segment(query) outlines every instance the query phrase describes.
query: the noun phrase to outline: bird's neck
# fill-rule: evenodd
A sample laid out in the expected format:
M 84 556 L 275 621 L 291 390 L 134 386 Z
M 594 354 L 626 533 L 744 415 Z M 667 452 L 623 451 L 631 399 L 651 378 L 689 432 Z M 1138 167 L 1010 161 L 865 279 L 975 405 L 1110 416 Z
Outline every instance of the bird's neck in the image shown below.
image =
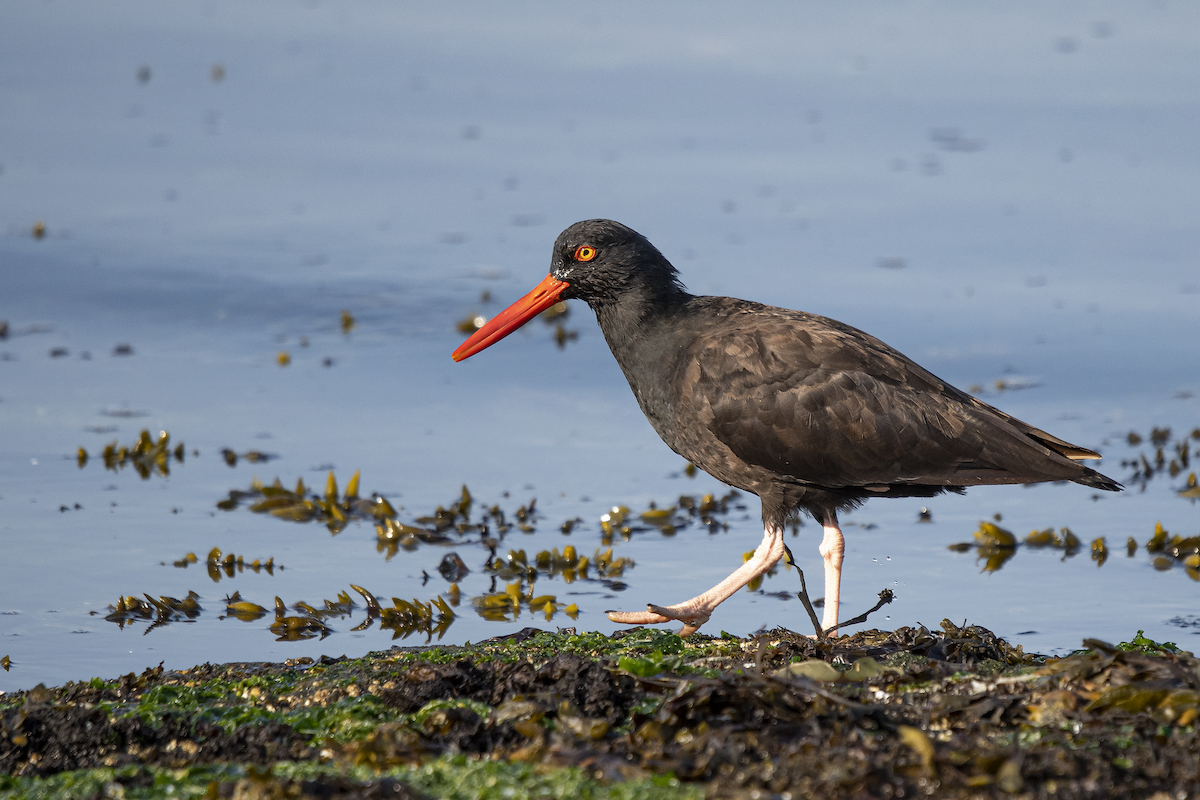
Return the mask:
M 675 285 L 665 286 L 641 285 L 628 287 L 615 300 L 594 300 L 589 303 L 596 315 L 598 323 L 613 354 L 622 365 L 649 346 L 655 346 L 656 335 L 665 321 L 673 317 L 692 296 Z
M 611 351 L 627 380 L 641 409 L 657 432 L 671 448 L 677 449 L 677 435 L 673 395 L 681 352 L 679 322 L 688 316 L 687 305 L 691 296 L 679 288 L 665 295 L 624 295 L 620 302 L 592 304 L 599 324 Z

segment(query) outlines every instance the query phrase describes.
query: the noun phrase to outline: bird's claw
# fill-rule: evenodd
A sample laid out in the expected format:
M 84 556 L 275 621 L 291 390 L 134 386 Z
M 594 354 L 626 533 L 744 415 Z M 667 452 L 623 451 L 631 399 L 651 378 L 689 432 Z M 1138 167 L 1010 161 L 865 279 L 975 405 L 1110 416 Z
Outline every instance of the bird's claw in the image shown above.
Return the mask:
M 606 614 L 611 621 L 624 624 L 657 624 L 675 620 L 683 623 L 683 628 L 678 632 L 679 636 L 684 637 L 696 632 L 710 617 L 711 610 L 686 606 L 686 604 L 664 607 L 648 603 L 646 612 L 624 612 L 610 611 Z

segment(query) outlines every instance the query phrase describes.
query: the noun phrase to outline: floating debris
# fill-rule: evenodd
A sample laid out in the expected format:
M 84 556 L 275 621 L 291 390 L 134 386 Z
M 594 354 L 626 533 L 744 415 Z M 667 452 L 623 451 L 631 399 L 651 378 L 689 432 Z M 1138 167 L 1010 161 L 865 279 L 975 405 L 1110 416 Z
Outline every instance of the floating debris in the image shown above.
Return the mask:
M 148 430 L 143 429 L 135 443 L 129 447 L 120 446 L 115 440 L 103 449 L 103 458 L 106 469 L 118 472 L 126 466 L 131 464 L 144 481 L 154 474 L 166 477 L 170 475 L 169 464 L 172 457 L 178 463 L 184 463 L 185 448 L 182 442 L 171 449 L 169 432 L 161 431 L 157 440 L 153 440 Z M 80 469 L 84 468 L 89 460 L 89 455 L 85 448 L 79 447 L 77 453 L 76 460 Z
M 454 584 L 460 581 L 469 574 L 470 570 L 459 555 L 453 552 L 445 555 L 438 567 L 438 571 L 441 576 L 450 583 Z
M 121 629 L 128 623 L 138 620 L 153 620 L 152 624 L 147 628 L 144 634 L 157 627 L 173 622 L 195 620 L 203 610 L 198 602 L 200 595 L 190 590 L 184 601 L 168 596 L 162 596 L 157 599 L 148 594 L 143 594 L 145 601 L 132 595 L 119 598 L 116 604 L 109 606 L 109 613 L 104 619 L 118 624 Z
M 349 310 L 342 310 L 340 314 L 340 326 L 343 333 L 348 334 L 356 327 L 357 321 Z
M 208 575 L 215 583 L 220 581 L 222 576 L 231 578 L 247 569 L 256 573 L 265 572 L 269 575 L 273 575 L 276 568 L 283 570 L 283 565 L 276 565 L 273 556 L 264 561 L 257 559 L 248 562 L 242 555 L 223 554 L 220 548 L 214 547 L 209 553 L 205 561 Z M 182 558 L 173 562 L 173 566 L 177 568 L 185 568 L 199 561 L 195 553 L 190 552 Z
M 1143 451 L 1134 459 L 1123 459 L 1120 466 L 1132 469 L 1133 473 L 1128 480 L 1131 484 L 1138 484 L 1144 490 L 1151 479 L 1164 473 L 1174 478 L 1188 470 L 1193 456 L 1200 458 L 1200 427 L 1172 441 L 1172 429 L 1168 427 L 1154 427 L 1147 438 L 1154 449 L 1152 456 Z M 1141 444 L 1146 440 L 1134 430 L 1125 438 L 1131 448 Z M 1178 494 L 1194 499 L 1200 498 L 1200 491 L 1189 495 L 1186 488 Z M 1189 488 L 1194 487 L 1194 482 L 1189 482 Z M 1193 452 L 1193 445 L 1198 448 Z
M 570 315 L 570 308 L 567 301 L 561 301 L 552 305 L 540 314 L 541 319 L 548 324 L 554 324 L 558 322 L 565 321 Z
M 1196 472 L 1192 472 L 1188 477 L 1185 487 L 1177 492 L 1179 496 L 1195 501 L 1200 500 L 1200 483 L 1198 481 Z
M 315 617 L 307 616 L 295 616 L 277 615 L 276 619 L 270 626 L 270 630 L 278 637 L 276 641 L 300 641 L 319 637 L 323 639 L 330 635 L 333 631 L 321 620 Z
M 569 605 L 558 602 L 555 595 L 544 595 L 534 596 L 532 583 L 527 591 L 522 591 L 522 581 L 507 584 L 504 591 L 487 594 L 474 598 L 473 603 L 480 616 L 487 620 L 500 622 L 517 620 L 523 607 L 531 613 L 543 613 L 546 620 L 552 620 L 555 613 L 561 611 L 572 619 L 577 618 L 579 611 L 578 606 L 573 603 Z
M 434 633 L 441 639 L 457 615 L 442 597 L 438 597 L 427 603 L 418 600 L 408 601 L 393 597 L 393 607 L 383 607 L 372 594 L 363 588 L 352 584 L 351 588 L 362 595 L 367 605 L 367 619 L 353 630 L 357 631 L 369 628 L 375 619 L 379 619 L 381 629 L 393 630 L 393 639 L 406 638 L 414 633 L 422 632 L 427 635 L 427 641 L 431 640 Z
M 747 592 L 756 592 L 760 591 L 763 582 L 766 578 L 773 577 L 777 574 L 779 565 L 782 564 L 786 569 L 791 567 L 790 559 L 784 558 L 774 564 L 765 572 L 760 574 L 750 581 L 746 586 Z M 743 552 L 743 564 L 747 563 L 754 555 L 755 551 L 752 550 Z M 788 596 L 786 592 L 783 596 Z
M 1153 555 L 1152 564 L 1156 569 L 1165 570 L 1181 563 L 1186 573 L 1192 580 L 1200 581 L 1200 534 L 1192 536 L 1170 535 L 1159 521 L 1156 525 L 1154 536 L 1146 543 L 1146 551 Z
M 473 312 L 461 320 L 455 325 L 456 330 L 463 334 L 471 334 L 483 327 L 487 321 L 487 317 Z
M 379 619 L 381 628 L 393 631 L 393 638 L 406 638 L 414 633 L 425 633 L 429 642 L 434 634 L 440 639 L 457 616 L 448 602 L 439 596 L 428 602 L 392 598 L 393 606 L 382 606 L 372 594 L 360 586 L 351 584 L 351 589 L 366 599 L 366 618 L 352 630 L 359 631 L 368 629 Z M 348 592 L 341 591 L 335 600 L 325 600 L 318 607 L 301 600 L 289 606 L 277 595 L 274 600 L 274 620 L 268 628 L 281 641 L 297 641 L 328 636 L 334 632 L 327 621 L 351 617 L 357 606 Z M 184 601 L 169 597 L 154 598 L 145 593 L 145 601 L 132 595 L 120 597 L 115 605 L 110 605 L 106 619 L 122 628 L 135 621 L 152 621 L 144 633 L 171 622 L 192 621 L 199 617 L 203 610 L 198 602 L 200 595 L 190 592 Z M 222 619 L 231 618 L 253 623 L 271 613 L 267 608 L 245 599 L 236 591 L 225 598 Z M 457 587 L 454 599 L 457 603 Z
M 236 591 L 226 599 L 226 614 L 246 622 L 250 622 L 259 619 L 268 613 L 267 609 L 251 602 L 242 600 L 239 592 Z
M 253 463 L 265 463 L 279 456 L 254 450 L 248 451 L 240 455 L 229 448 L 222 448 L 221 453 L 222 457 L 229 467 L 235 467 L 240 459 Z
M 1011 533 L 985 521 L 975 535 L 976 542 L 964 542 L 950 545 L 949 549 L 958 553 L 976 550 L 979 558 L 985 560 L 983 571 L 991 572 L 999 569 L 1022 547 L 1037 549 L 1057 549 L 1063 551 L 1062 561 L 1075 555 L 1083 547 L 1078 537 L 1066 526 L 1056 531 L 1052 528 L 1032 531 L 1019 545 Z M 1178 564 L 1183 566 L 1186 573 L 1191 579 L 1200 581 L 1200 534 L 1188 537 L 1169 534 L 1159 521 L 1154 533 L 1144 545 L 1151 558 L 1151 566 L 1160 571 L 1166 571 Z M 1091 541 L 1089 552 L 1098 567 L 1107 562 L 1110 552 L 1104 536 Z M 1137 555 L 1138 541 L 1130 535 L 1125 543 L 1128 557 Z
M 535 499 L 513 512 L 514 523 L 497 504 L 483 509 L 476 520 L 472 520 L 473 498 L 465 485 L 456 501 L 445 507 L 439 506 L 432 514 L 416 517 L 413 524 L 400 521 L 398 511 L 379 493 L 366 498 L 359 497 L 360 473 L 355 472 L 342 495 L 339 491 L 333 471 L 328 474 L 324 493 L 319 495 L 307 487 L 301 477 L 293 490 L 285 488 L 277 477 L 273 485 L 265 486 L 255 477 L 248 491 L 232 489 L 227 498 L 218 502 L 217 507 L 223 510 L 233 510 L 247 502 L 251 511 L 297 522 L 318 522 L 336 534 L 352 521 L 372 522 L 376 532 L 376 549 L 390 561 L 401 549 L 411 551 L 423 544 L 430 545 L 481 543 L 491 547 L 510 531 L 534 532 L 538 516 Z
M 610 544 L 615 533 L 625 541 L 629 541 L 634 534 L 656 530 L 665 536 L 672 536 L 680 530 L 697 523 L 708 529 L 709 533 L 717 533 L 728 529 L 728 524 L 720 519 L 733 511 L 745 511 L 746 507 L 739 502 L 740 492 L 731 489 L 727 494 L 719 498 L 712 494 L 706 494 L 700 497 L 681 495 L 674 505 L 663 508 L 652 502 L 646 511 L 634 515 L 626 505 L 615 505 L 599 519 L 603 544 Z
M 554 330 L 554 340 L 558 349 L 565 349 L 568 342 L 575 341 L 578 337 L 578 330 L 568 330 L 563 324 L 556 324 Z
M 1005 549 L 1013 549 L 1016 545 L 1016 540 L 1012 533 L 992 523 L 981 521 L 979 529 L 973 534 L 976 541 L 981 547 L 985 547 Z
M 1025 545 L 1036 548 L 1048 548 L 1060 549 L 1064 551 L 1064 558 L 1075 555 L 1081 545 L 1080 540 L 1069 528 L 1063 527 L 1056 534 L 1052 527 L 1041 531 L 1033 531 L 1026 537 Z
M 558 349 L 564 349 L 568 343 L 578 339 L 579 331 L 572 329 L 568 329 L 564 323 L 569 317 L 569 307 L 566 300 L 553 305 L 538 316 L 547 324 L 553 327 L 552 336 Z M 455 330 L 466 335 L 472 334 L 483 327 L 488 321 L 488 317 L 476 312 L 471 312 L 455 323 Z M 490 295 L 485 295 L 481 302 L 490 302 Z
M 250 510 L 256 513 L 267 513 L 278 518 L 299 522 L 317 521 L 324 524 L 333 533 L 339 533 L 351 518 L 376 519 L 394 515 L 395 511 L 381 495 L 368 500 L 359 497 L 359 472 L 355 473 L 348 484 L 344 496 L 339 498 L 336 479 L 332 470 L 328 476 L 324 495 L 312 493 L 300 478 L 293 490 L 286 489 L 277 477 L 273 485 L 265 486 L 255 477 L 248 491 L 231 490 L 228 498 L 217 503 L 217 507 L 223 510 L 235 510 L 242 501 L 257 500 L 250 505 Z
M 973 534 L 975 543 L 967 542 L 950 545 L 949 549 L 959 552 L 966 552 L 975 547 L 978 551 L 978 557 L 985 560 L 981 571 L 992 572 L 999 570 L 1015 553 L 1016 539 L 1011 532 L 987 521 L 981 521 L 980 526 Z
M 496 578 L 507 581 L 525 581 L 531 584 L 541 577 L 550 578 L 560 576 L 569 584 L 577 580 L 592 580 L 588 570 L 594 570 L 598 580 L 609 580 L 622 577 L 625 569 L 634 567 L 634 560 L 626 558 L 614 558 L 611 546 L 603 551 L 597 549 L 591 559 L 585 556 L 579 556 L 574 546 L 568 544 L 561 553 L 555 548 L 537 553 L 531 564 L 525 550 L 510 550 L 506 557 L 491 557 L 485 568 Z

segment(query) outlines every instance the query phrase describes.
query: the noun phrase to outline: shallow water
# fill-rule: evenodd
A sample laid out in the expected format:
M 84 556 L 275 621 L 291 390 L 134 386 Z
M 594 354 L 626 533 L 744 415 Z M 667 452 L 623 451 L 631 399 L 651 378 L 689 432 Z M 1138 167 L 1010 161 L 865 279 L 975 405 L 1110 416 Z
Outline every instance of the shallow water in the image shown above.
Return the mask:
M 384 559 L 372 526 L 354 522 L 340 534 L 215 505 L 256 477 L 321 488 L 331 467 L 343 486 L 353 471 L 412 519 L 456 500 L 464 483 L 481 502 L 511 511 L 537 497 L 538 532 L 512 533 L 499 549 L 600 548 L 599 516 L 616 503 L 638 510 L 725 488 L 703 474 L 691 480 L 641 416 L 586 307 L 574 307 L 567 324 L 579 337 L 560 351 L 541 322 L 461 365 L 449 360 L 461 318 L 498 311 L 542 278 L 557 231 L 580 218 L 612 216 L 644 232 L 678 267 L 693 292 L 729 294 L 833 316 L 879 336 L 941 376 L 1037 426 L 1105 454 L 1100 470 L 1127 480 L 1128 431 L 1200 426 L 1200 286 L 1196 213 L 1200 12 L 1189 6 L 877 6 L 852 12 L 821 6 L 765 5 L 751 18 L 719 6 L 608 4 L 604 14 L 539 5 L 154 4 L 5 3 L 0 62 L 0 313 L 10 330 L 0 345 L 0 650 L 13 660 L 0 691 L 165 665 L 360 653 L 390 645 L 390 633 L 335 619 L 325 641 L 275 642 L 268 623 L 219 619 L 229 591 L 270 608 L 274 596 L 317 604 L 358 583 L 381 597 L 430 599 L 448 588 L 435 569 L 449 547 L 425 546 Z M 1042 653 L 1074 648 L 1083 636 L 1125 640 L 1138 629 L 1191 649 L 1200 587 L 1179 568 L 1156 573 L 1144 549 L 1126 559 L 1124 538 L 1146 542 L 1159 520 L 1173 533 L 1200 533 L 1200 508 L 1177 495 L 1185 474 L 1110 497 L 1078 486 L 990 487 L 930 501 L 934 524 L 916 522 L 922 500 L 876 501 L 847 516 L 844 603 L 854 615 L 888 586 L 898 599 L 870 620 L 879 627 L 969 619 Z M 601 611 L 688 598 L 727 574 L 761 538 L 756 498 L 720 532 L 639 533 L 613 550 L 637 563 L 614 585 L 539 581 L 538 590 L 580 605 L 580 616 L 485 622 L 467 599 L 490 588 L 479 544 L 454 546 L 473 572 L 461 582 L 464 602 L 443 641 L 477 640 L 532 625 L 613 629 Z M 982 574 L 974 555 L 948 551 L 996 513 L 1013 533 L 1068 525 L 1084 542 L 1084 552 L 1021 551 L 997 573 Z M 143 428 L 185 442 L 189 456 L 165 478 L 105 471 L 97 453 L 111 440 L 129 446 Z M 765 626 L 808 627 L 798 601 L 742 591 L 704 629 L 744 634 Z M 183 595 L 203 595 L 197 622 L 119 629 L 103 616 L 120 595 Z M 246 573 L 213 584 L 200 565 L 178 570 L 171 562 L 215 548 L 284 565 L 273 575 Z M 811 521 L 789 541 L 811 580 L 820 575 Z M 277 455 L 269 463 L 225 465 L 225 448 Z M 762 590 L 794 593 L 795 573 L 781 569 Z M 1098 569 L 1085 549 L 1103 535 L 1114 554 Z M 358 321 L 348 335 L 338 325 L 342 308 Z M 997 392 L 996 380 L 1030 388 Z M 582 519 L 568 538 L 558 525 Z

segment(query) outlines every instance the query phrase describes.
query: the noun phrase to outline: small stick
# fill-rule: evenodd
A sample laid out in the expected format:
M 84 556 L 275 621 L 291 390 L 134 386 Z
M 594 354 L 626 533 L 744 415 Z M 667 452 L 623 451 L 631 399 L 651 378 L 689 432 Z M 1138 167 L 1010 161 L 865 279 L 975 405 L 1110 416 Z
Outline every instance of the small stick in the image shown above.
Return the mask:
M 823 633 L 828 634 L 843 626 L 864 623 L 870 614 L 878 610 L 884 605 L 889 604 L 894 598 L 894 593 L 889 589 L 886 588 L 879 593 L 879 602 L 871 609 L 855 618 L 844 621 L 828 629 Z
M 797 595 L 802 602 L 815 629 L 818 639 L 825 639 L 826 637 L 816 614 L 807 593 L 805 580 L 803 572 L 795 561 L 794 557 L 787 545 L 785 544 L 784 548 L 787 560 L 786 563 L 796 569 L 799 575 L 801 585 L 801 589 Z

